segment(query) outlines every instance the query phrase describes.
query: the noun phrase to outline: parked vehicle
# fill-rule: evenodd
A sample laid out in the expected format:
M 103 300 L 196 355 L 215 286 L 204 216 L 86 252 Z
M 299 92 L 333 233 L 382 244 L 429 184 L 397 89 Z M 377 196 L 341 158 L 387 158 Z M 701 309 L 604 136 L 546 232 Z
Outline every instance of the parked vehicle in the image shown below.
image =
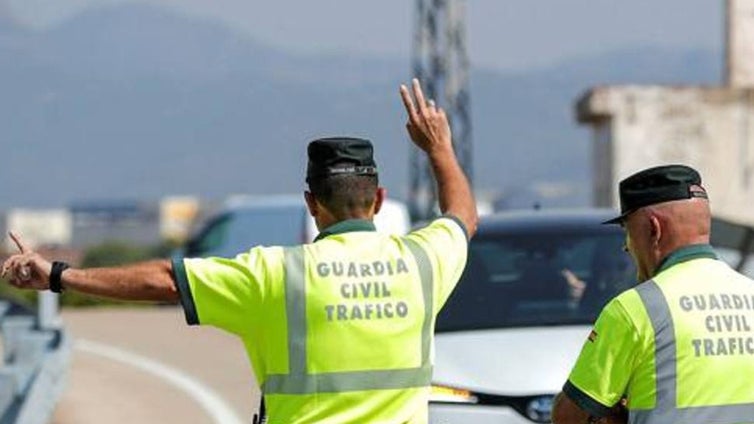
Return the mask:
M 624 236 L 619 226 L 599 224 L 616 214 L 612 210 L 587 210 L 576 212 L 529 211 L 486 216 L 481 218 L 477 234 L 470 243 L 468 263 L 461 280 L 439 316 L 436 327 L 434 382 L 430 406 L 430 422 L 438 424 L 470 423 L 520 424 L 549 422 L 553 398 L 561 389 L 597 315 L 606 302 L 635 283 L 635 271 L 628 254 L 623 251 Z
M 711 243 L 720 257 L 736 270 L 746 275 L 750 278 L 754 278 L 754 227 L 734 222 L 718 217 L 713 217 L 712 221 L 711 236 Z
M 314 220 L 309 214 L 302 195 L 275 195 L 269 196 L 250 197 L 231 201 L 223 210 L 211 218 L 187 244 L 182 255 L 190 257 L 206 257 L 211 256 L 232 257 L 257 245 L 291 245 L 311 242 L 318 233 Z M 386 199 L 380 212 L 375 217 L 375 225 L 378 231 L 403 234 L 409 230 L 410 224 L 407 208 L 402 202 L 390 199 Z

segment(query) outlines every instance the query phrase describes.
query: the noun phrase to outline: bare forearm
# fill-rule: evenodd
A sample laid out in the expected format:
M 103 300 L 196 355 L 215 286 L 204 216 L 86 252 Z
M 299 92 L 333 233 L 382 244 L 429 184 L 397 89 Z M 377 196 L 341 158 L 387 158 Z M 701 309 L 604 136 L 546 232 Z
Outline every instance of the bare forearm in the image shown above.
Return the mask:
M 179 297 L 172 273 L 172 264 L 167 260 L 154 260 L 118 267 L 79 269 L 68 268 L 62 275 L 62 284 L 65 289 L 100 296 L 125 300 L 177 301 Z
M 475 201 L 469 183 L 458 162 L 449 142 L 448 144 L 429 153 L 429 158 L 437 184 L 439 203 L 442 214 L 453 214 L 464 223 L 470 238 L 476 231 L 478 218 Z

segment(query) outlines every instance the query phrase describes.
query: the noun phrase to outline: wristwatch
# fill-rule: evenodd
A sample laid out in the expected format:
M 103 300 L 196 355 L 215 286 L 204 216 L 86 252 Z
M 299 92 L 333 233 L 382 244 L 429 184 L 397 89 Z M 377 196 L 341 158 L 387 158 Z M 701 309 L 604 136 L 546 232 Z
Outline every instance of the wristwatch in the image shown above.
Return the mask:
M 59 261 L 54 261 L 52 264 L 51 270 L 49 278 L 49 288 L 51 292 L 57 293 L 61 293 L 63 290 L 61 279 L 62 273 L 71 266 L 65 262 Z

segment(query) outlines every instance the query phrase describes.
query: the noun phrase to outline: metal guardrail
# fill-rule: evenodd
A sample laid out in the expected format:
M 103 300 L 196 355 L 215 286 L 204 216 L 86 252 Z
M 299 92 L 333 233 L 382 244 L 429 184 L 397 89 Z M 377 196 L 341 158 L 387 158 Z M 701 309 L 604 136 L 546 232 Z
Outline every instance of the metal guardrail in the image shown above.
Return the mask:
M 71 354 L 71 339 L 61 327 L 52 325 L 40 329 L 39 319 L 33 312 L 16 310 L 12 312 L 11 304 L 6 301 L 0 301 L 0 333 L 2 337 L 2 351 L 3 363 L 0 367 L 0 424 L 43 424 L 49 422 L 64 388 Z

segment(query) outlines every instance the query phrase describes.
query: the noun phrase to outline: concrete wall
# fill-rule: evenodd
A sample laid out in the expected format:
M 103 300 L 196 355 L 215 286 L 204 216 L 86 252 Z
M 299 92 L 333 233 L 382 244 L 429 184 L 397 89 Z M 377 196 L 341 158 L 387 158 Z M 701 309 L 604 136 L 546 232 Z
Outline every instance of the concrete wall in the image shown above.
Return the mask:
M 593 159 L 594 171 L 593 202 L 595 206 L 619 207 L 617 185 L 620 180 L 641 169 L 661 164 L 678 163 L 688 164 L 699 170 L 711 197 L 713 213 L 719 217 L 743 224 L 754 226 L 754 123 L 754 0 L 726 0 L 726 84 L 720 87 L 668 86 L 609 86 L 593 88 L 579 99 L 576 106 L 578 120 L 593 127 Z
M 581 122 L 591 124 L 594 130 L 594 205 L 618 207 L 617 184 L 623 178 L 641 169 L 659 164 L 678 163 L 688 164 L 699 170 L 711 197 L 713 210 L 716 215 L 744 224 L 754 225 L 754 104 L 754 90 L 719 87 L 612 86 L 593 89 L 578 102 L 578 117 Z
M 754 87 L 754 0 L 727 0 L 726 18 L 727 22 L 726 59 L 726 82 L 729 86 L 742 88 L 746 87 L 750 88 Z

